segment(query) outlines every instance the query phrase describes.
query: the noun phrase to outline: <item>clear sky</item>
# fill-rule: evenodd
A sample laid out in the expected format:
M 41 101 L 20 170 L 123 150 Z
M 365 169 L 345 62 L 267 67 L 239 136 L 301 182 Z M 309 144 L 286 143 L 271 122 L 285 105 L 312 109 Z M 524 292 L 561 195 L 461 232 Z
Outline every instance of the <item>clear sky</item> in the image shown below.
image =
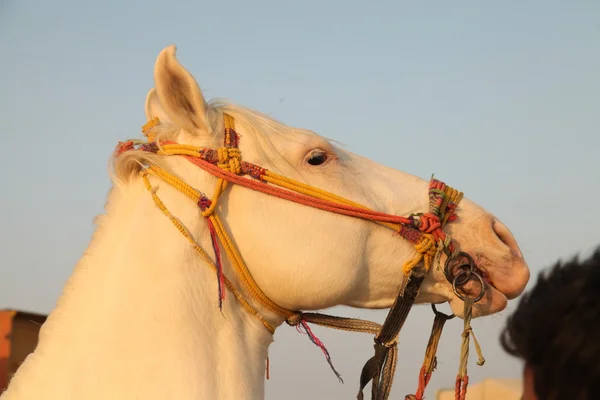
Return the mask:
M 117 141 L 137 136 L 144 121 L 143 102 L 152 82 L 153 62 L 161 49 L 170 44 L 178 45 L 178 58 L 196 77 L 208 98 L 223 97 L 271 114 L 289 124 L 309 128 L 342 142 L 351 150 L 385 164 L 427 178 L 433 173 L 497 215 L 513 230 L 534 273 L 556 261 L 599 244 L 600 152 L 600 4 L 597 0 L 561 1 L 556 0 L 487 2 L 321 1 L 147 1 L 0 0 L 0 134 L 2 183 L 0 237 L 0 306 L 48 313 L 91 236 L 93 217 L 102 211 L 109 184 L 106 163 Z M 327 347 L 347 384 L 339 385 L 317 348 L 292 328 L 282 326 L 271 351 L 272 379 L 267 382 L 267 398 L 303 399 L 354 398 L 362 364 L 372 355 L 372 337 L 314 328 Z M 401 336 L 400 357 L 394 392 L 397 397 L 413 391 L 433 316 L 427 306 L 414 309 Z M 473 322 L 488 362 L 482 368 L 470 363 L 471 383 L 487 377 L 517 377 L 520 364 L 502 353 L 497 338 L 506 313 Z M 439 368 L 429 387 L 453 386 L 458 361 L 460 322 L 451 321 L 441 343 Z M 342 314 L 383 320 L 385 313 L 342 309 Z

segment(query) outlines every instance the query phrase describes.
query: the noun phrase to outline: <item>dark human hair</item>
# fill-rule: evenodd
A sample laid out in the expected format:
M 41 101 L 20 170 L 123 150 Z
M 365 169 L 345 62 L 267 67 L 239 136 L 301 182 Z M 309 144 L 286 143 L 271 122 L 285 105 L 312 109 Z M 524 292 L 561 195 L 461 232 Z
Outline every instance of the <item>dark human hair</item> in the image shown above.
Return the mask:
M 582 261 L 578 256 L 566 262 L 559 261 L 550 268 L 540 273 L 534 287 L 522 296 L 514 313 L 510 315 L 500 338 L 501 345 L 507 353 L 522 359 L 533 375 L 534 387 L 537 397 L 541 400 L 588 400 L 600 398 L 600 246 L 590 257 Z

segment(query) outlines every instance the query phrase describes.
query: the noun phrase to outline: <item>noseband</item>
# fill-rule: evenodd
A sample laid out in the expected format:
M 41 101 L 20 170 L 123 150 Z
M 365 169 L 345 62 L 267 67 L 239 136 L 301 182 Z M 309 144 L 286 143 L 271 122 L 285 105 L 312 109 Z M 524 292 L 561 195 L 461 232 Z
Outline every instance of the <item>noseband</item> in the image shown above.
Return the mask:
M 225 145 L 217 150 L 157 140 L 151 129 L 160 124 L 158 118 L 151 119 L 142 129 L 148 140 L 120 142 L 115 151 L 115 158 L 128 151 L 142 151 L 167 156 L 180 156 L 218 178 L 212 199 L 156 165 L 144 165 L 140 174 L 157 207 L 167 216 L 209 266 L 215 270 L 218 282 L 220 308 L 225 297 L 225 287 L 238 299 L 246 311 L 257 317 L 270 332 L 274 334 L 274 328 L 224 275 L 220 249 L 222 247 L 238 275 L 247 295 L 270 311 L 285 318 L 286 322 L 307 334 L 311 341 L 320 347 L 336 376 L 341 380 L 324 345 L 312 332 L 308 322 L 336 329 L 374 334 L 374 356 L 366 362 L 361 374 L 358 399 L 363 399 L 363 390 L 368 383 L 372 382 L 372 399 L 384 400 L 389 397 L 398 356 L 397 343 L 399 333 L 418 294 L 422 283 L 434 263 L 443 252 L 447 258 L 444 267 L 444 273 L 454 292 L 464 302 L 465 322 L 459 372 L 456 381 L 456 399 L 464 400 L 468 383 L 467 370 L 472 305 L 483 297 L 486 287 L 473 259 L 469 254 L 456 250 L 453 240 L 442 230 L 446 223 L 456 220 L 455 210 L 463 194 L 432 177 L 429 186 L 429 211 L 404 217 L 378 212 L 328 192 L 285 177 L 254 164 L 242 161 L 239 145 L 239 137 L 235 130 L 234 118 L 224 113 Z M 239 252 L 228 235 L 220 218 L 215 212 L 217 203 L 229 184 L 235 184 L 296 203 L 347 216 L 368 220 L 392 230 L 413 244 L 417 254 L 403 264 L 404 283 L 383 325 L 363 320 L 289 310 L 273 302 L 257 285 Z M 156 194 L 149 181 L 150 175 L 160 179 L 182 192 L 198 205 L 207 223 L 214 253 L 214 260 L 200 247 L 180 221 L 170 213 Z M 407 395 L 406 399 L 422 400 L 425 388 L 436 365 L 436 351 L 445 321 L 455 317 L 439 313 L 432 304 L 435 318 L 419 379 L 419 386 L 415 394 Z M 473 298 L 464 288 L 473 278 L 479 286 L 479 294 Z M 474 340 L 479 354 L 479 345 Z M 243 178 L 247 175 L 254 179 Z

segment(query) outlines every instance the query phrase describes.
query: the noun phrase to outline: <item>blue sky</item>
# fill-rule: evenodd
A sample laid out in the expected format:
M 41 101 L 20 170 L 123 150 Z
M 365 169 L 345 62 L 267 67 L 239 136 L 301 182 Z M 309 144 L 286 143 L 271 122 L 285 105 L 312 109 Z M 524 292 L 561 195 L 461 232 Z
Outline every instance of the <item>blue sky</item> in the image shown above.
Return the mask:
M 143 102 L 152 81 L 153 64 L 160 49 L 170 44 L 178 45 L 178 58 L 194 74 L 207 97 L 224 97 L 270 114 L 287 123 L 311 129 L 344 143 L 349 149 L 387 165 L 427 178 L 434 173 L 501 218 L 517 237 L 534 273 L 559 258 L 589 250 L 600 242 L 598 207 L 600 91 L 600 3 L 594 0 L 580 1 L 429 2 L 257 1 L 202 2 L 114 1 L 93 2 L 73 1 L 0 1 L 0 100 L 2 193 L 0 203 L 3 213 L 0 234 L 0 305 L 48 313 L 90 238 L 93 217 L 102 211 L 108 187 L 107 162 L 116 141 L 138 135 L 144 121 Z M 271 352 L 272 379 L 267 384 L 267 398 L 283 397 L 291 384 L 303 380 L 304 393 L 285 398 L 353 398 L 362 364 L 371 354 L 371 337 L 315 329 L 328 347 L 347 384 L 340 386 L 316 348 L 292 329 L 281 328 Z M 432 317 L 427 307 L 415 308 L 401 337 L 400 363 L 395 392 L 398 396 L 414 389 Z M 471 364 L 472 383 L 486 377 L 518 377 L 520 364 L 502 353 L 497 342 L 505 313 L 473 322 L 488 361 L 482 369 Z M 459 322 L 449 325 L 441 344 L 439 368 L 430 385 L 432 389 L 452 385 L 458 361 Z M 339 310 L 345 314 L 382 320 L 386 313 Z

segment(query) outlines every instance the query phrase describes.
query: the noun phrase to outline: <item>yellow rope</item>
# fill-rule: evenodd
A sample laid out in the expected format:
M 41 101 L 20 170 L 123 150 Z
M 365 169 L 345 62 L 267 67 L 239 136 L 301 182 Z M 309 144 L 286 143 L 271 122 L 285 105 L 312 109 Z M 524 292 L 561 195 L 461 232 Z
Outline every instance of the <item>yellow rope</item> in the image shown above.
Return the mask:
M 242 257 L 228 235 L 227 235 L 220 219 L 217 215 L 213 215 L 215 228 L 219 237 L 230 260 L 232 260 L 233 264 L 237 271 L 241 276 L 247 290 L 250 291 L 250 295 L 262 303 L 264 307 L 277 314 L 288 318 L 297 313 L 280 306 L 275 303 L 268 297 L 264 293 L 256 283 Z
M 187 155 L 197 157 L 199 153 L 200 148 L 195 146 L 178 144 L 163 144 L 157 154 L 162 155 Z
M 221 179 L 219 181 L 210 207 L 203 211 L 202 215 L 209 218 L 213 223 L 216 233 L 236 271 L 240 275 L 242 284 L 249 294 L 269 310 L 287 318 L 295 314 L 294 312 L 279 306 L 268 298 L 256 283 L 243 259 L 227 233 L 219 217 L 213 211 L 218 199 L 222 192 Z M 200 201 L 201 194 L 189 185 L 177 177 L 155 166 L 151 166 L 142 172 L 144 175 L 151 174 L 161 179 L 184 194 L 196 203 Z M 185 235 L 189 235 L 183 232 L 178 221 L 176 225 L 180 231 Z M 158 198 L 154 192 L 152 197 Z M 164 205 L 158 207 L 163 209 Z
M 142 131 L 147 138 L 149 142 L 153 142 L 155 139 L 155 135 L 151 133 L 150 132 L 151 129 L 160 124 L 160 121 L 158 117 L 155 117 L 150 120 L 142 127 Z
M 431 235 L 423 233 L 418 243 L 414 246 L 417 253 L 413 258 L 405 262 L 403 266 L 403 274 L 408 275 L 413 268 L 417 266 L 422 259 L 424 262 L 424 270 L 428 272 L 438 251 L 435 241 Z
M 334 202 L 359 208 L 366 210 L 373 211 L 367 207 L 318 188 L 294 180 L 280 175 L 270 171 L 266 171 L 263 179 L 265 181 L 285 188 L 294 191 L 320 199 Z M 389 228 L 399 233 L 401 227 L 399 224 L 377 221 L 372 221 L 378 224 Z
M 162 169 L 155 166 L 151 166 L 142 171 L 142 175 L 151 174 L 159 178 L 175 188 L 188 197 L 196 203 L 200 200 L 200 193 L 195 189 L 180 179 Z

